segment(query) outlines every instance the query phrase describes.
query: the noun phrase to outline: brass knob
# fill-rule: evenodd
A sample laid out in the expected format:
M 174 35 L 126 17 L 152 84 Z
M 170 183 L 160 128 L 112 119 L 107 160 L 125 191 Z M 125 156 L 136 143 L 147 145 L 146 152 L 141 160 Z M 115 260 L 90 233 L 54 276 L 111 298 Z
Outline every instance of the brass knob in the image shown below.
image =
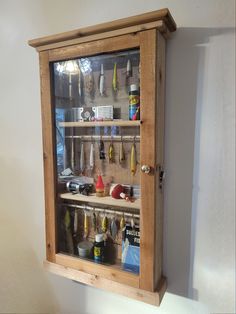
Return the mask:
M 141 171 L 147 174 L 149 174 L 151 171 L 151 167 L 147 165 L 142 165 L 141 167 Z

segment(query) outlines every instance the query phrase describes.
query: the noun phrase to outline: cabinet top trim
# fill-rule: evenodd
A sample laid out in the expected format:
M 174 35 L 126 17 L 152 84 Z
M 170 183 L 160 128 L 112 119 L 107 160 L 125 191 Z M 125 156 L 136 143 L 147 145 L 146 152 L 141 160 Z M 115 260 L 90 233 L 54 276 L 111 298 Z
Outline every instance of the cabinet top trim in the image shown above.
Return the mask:
M 162 21 L 166 26 L 166 32 L 174 32 L 176 29 L 176 24 L 168 9 L 167 8 L 158 10 L 138 15 L 126 18 L 119 19 L 114 21 L 103 23 L 74 30 L 49 36 L 39 38 L 30 40 L 28 42 L 29 45 L 35 48 L 42 47 L 40 46 L 48 45 L 65 41 L 98 34 L 100 33 L 104 33 L 116 30 L 121 30 L 121 29 L 146 23 L 149 23 L 157 21 Z

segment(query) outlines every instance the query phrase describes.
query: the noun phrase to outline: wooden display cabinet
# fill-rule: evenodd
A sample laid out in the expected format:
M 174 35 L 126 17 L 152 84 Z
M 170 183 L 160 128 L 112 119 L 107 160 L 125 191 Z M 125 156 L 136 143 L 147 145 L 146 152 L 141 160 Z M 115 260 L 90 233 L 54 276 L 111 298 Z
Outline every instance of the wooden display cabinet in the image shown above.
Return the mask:
M 164 119 L 165 70 L 165 54 L 166 40 L 171 32 L 175 31 L 176 25 L 168 10 L 164 9 L 128 18 L 29 41 L 29 45 L 36 48 L 39 53 L 40 67 L 42 112 L 46 226 L 46 255 L 45 268 L 52 272 L 86 284 L 118 293 L 154 305 L 159 305 L 166 289 L 166 279 L 162 276 L 163 174 Z M 98 175 L 102 176 L 105 187 L 106 197 L 97 197 L 94 188 L 97 183 Z M 105 242 L 101 242 L 97 252 L 93 246 L 96 233 L 102 234 Z M 120 197 L 119 187 L 124 193 L 126 199 L 117 199 L 108 194 L 116 183 L 121 185 L 115 187 L 116 197 Z M 78 247 L 82 242 L 93 247 L 83 256 Z

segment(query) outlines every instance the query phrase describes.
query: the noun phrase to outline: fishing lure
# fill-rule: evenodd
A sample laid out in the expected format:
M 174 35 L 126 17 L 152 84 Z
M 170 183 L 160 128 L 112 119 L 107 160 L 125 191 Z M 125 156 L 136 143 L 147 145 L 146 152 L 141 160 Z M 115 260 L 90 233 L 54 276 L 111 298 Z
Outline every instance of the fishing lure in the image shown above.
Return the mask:
M 126 78 L 128 78 L 132 76 L 132 72 L 131 61 L 132 60 L 128 59 L 126 69 Z
M 97 231 L 97 217 L 95 212 L 93 212 L 93 227 L 94 231 Z
M 101 96 L 104 96 L 105 88 L 105 82 L 104 71 L 103 64 L 101 64 L 100 80 L 99 81 L 99 91 Z
M 105 233 L 107 231 L 108 227 L 108 219 L 106 215 L 105 214 L 102 220 L 102 226 L 101 227 L 103 232 Z
M 78 235 L 77 234 L 78 228 L 78 211 L 77 208 L 74 212 L 74 236 Z
M 104 141 L 103 143 L 102 139 L 100 139 L 99 148 L 99 158 L 102 160 L 106 159 L 105 158 L 105 150 Z
M 131 174 L 134 176 L 136 172 L 136 167 L 137 163 L 136 158 L 136 154 L 135 143 L 133 143 L 131 149 L 130 165 Z
M 70 228 L 71 222 L 70 213 L 68 209 L 67 208 L 64 218 L 64 222 L 66 234 L 66 238 L 67 248 L 69 253 L 72 254 L 74 253 L 74 249 L 72 236 Z
M 125 153 L 123 143 L 123 141 L 121 141 L 120 145 L 119 149 L 120 147 L 119 152 L 119 163 L 122 164 L 124 163 L 125 159 Z
M 94 168 L 94 145 L 95 144 L 91 143 L 90 150 L 90 155 L 89 164 L 91 172 L 92 172 L 92 171 Z
M 80 170 L 82 174 L 84 171 L 85 166 L 84 163 L 85 159 L 84 152 L 84 144 L 85 143 L 81 142 L 81 146 L 80 157 Z
M 110 232 L 113 239 L 115 240 L 118 230 L 115 218 L 113 218 L 110 226 Z
M 70 226 L 71 222 L 69 210 L 67 209 L 65 214 L 64 221 L 65 227 L 66 229 L 70 229 Z
M 123 232 L 124 227 L 125 229 L 125 223 L 126 225 L 125 220 L 124 216 L 123 216 L 120 221 L 120 228 Z
M 63 148 L 64 152 L 63 161 L 64 170 L 67 169 L 67 151 L 66 144 L 64 144 Z
M 74 171 L 74 137 L 73 130 L 72 130 L 71 145 L 71 167 L 73 173 Z
M 115 153 L 113 143 L 111 142 L 109 146 L 108 155 L 109 159 L 109 163 L 114 163 L 115 161 Z
M 78 93 L 81 98 L 82 96 L 82 74 L 80 69 L 79 68 L 78 75 Z
M 117 63 L 114 63 L 113 76 L 112 85 L 114 92 L 117 92 Z
M 135 222 L 133 217 L 132 217 L 130 222 L 131 224 L 132 229 L 136 228 L 135 227 Z
M 87 238 L 88 237 L 89 229 L 89 225 L 88 216 L 85 212 L 84 214 L 84 238 Z

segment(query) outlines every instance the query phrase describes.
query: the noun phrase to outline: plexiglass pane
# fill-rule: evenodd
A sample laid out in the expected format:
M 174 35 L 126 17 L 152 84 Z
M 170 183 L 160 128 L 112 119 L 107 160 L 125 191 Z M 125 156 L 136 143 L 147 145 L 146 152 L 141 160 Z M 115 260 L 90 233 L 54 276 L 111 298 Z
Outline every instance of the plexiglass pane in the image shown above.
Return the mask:
M 139 165 L 140 151 L 140 129 L 139 125 L 140 115 L 139 62 L 139 50 L 130 50 L 109 54 L 105 54 L 52 63 L 51 67 L 54 85 L 54 103 L 57 173 L 58 178 L 57 231 L 57 251 L 94 261 L 99 263 L 110 264 L 135 273 L 139 273 L 139 223 L 140 201 L 140 169 Z

